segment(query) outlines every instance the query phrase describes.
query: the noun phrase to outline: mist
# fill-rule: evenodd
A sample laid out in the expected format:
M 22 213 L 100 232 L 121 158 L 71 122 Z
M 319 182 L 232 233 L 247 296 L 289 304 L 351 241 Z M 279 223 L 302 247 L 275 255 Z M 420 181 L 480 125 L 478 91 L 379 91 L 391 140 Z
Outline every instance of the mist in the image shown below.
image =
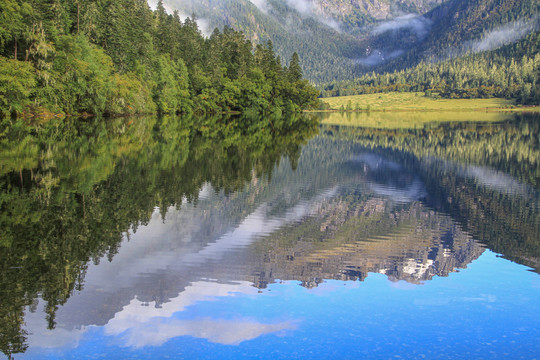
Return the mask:
M 181 4 L 191 3 L 193 0 L 184 1 L 182 0 L 163 0 L 163 5 L 168 14 L 172 14 L 176 11 L 178 11 L 179 17 L 183 23 L 187 18 L 193 16 L 187 14 L 180 10 L 182 8 Z M 211 24 L 209 20 L 204 18 L 197 18 L 196 20 L 199 29 L 204 36 L 209 37 L 212 33 L 214 28 Z M 156 10 L 158 0 L 148 0 L 148 4 L 152 10 Z M 258 0 L 261 1 L 266 1 L 264 0 Z
M 316 6 L 312 2 L 305 0 L 282 0 L 289 7 L 295 10 L 303 17 L 312 18 L 338 32 L 341 32 L 341 26 L 337 20 L 323 15 L 318 12 Z M 265 0 L 248 0 L 254 5 L 261 11 L 266 14 L 269 12 L 271 5 Z
M 314 13 L 314 7 L 312 3 L 308 1 L 304 0 L 285 0 L 289 7 L 296 9 L 298 12 L 304 15 L 313 15 Z
M 379 24 L 372 30 L 372 35 L 379 35 L 389 31 L 394 31 L 402 29 L 409 29 L 415 32 L 418 37 L 422 39 L 426 37 L 430 30 L 432 23 L 432 21 L 416 14 L 407 14 L 395 18 L 389 21 L 386 21 Z
M 443 56 L 432 59 L 432 61 L 441 61 L 462 56 L 468 53 L 475 53 L 494 50 L 503 46 L 517 42 L 527 35 L 540 29 L 539 16 L 534 17 L 536 18 L 528 19 L 521 19 L 498 27 L 490 31 L 485 31 L 478 39 L 466 41 L 459 46 L 446 49 Z
M 267 4 L 266 0 L 247 0 L 250 2 L 254 5 L 261 11 L 266 14 L 267 12 L 268 14 L 268 2 Z
M 358 64 L 370 67 L 378 65 L 386 61 L 400 56 L 406 52 L 402 49 L 398 49 L 390 52 L 385 52 L 378 49 L 373 49 L 367 57 L 357 59 L 356 62 Z
M 506 45 L 516 42 L 530 33 L 539 29 L 538 17 L 530 20 L 518 20 L 500 27 L 488 32 L 485 32 L 481 38 L 474 41 L 470 41 L 465 44 L 465 50 L 475 52 L 479 52 L 493 50 Z

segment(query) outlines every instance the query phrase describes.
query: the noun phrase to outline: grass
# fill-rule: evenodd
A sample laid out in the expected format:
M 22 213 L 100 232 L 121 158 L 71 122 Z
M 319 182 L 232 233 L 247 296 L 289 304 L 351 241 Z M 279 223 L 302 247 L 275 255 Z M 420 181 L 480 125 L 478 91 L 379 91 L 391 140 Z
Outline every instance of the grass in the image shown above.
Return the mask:
M 388 111 L 484 111 L 488 110 L 507 111 L 516 111 L 527 110 L 540 111 L 539 107 L 523 108 L 515 105 L 512 100 L 495 98 L 487 99 L 437 99 L 429 97 L 425 97 L 422 92 L 412 93 L 391 92 L 389 93 L 382 93 L 361 95 L 334 97 L 320 99 L 325 103 L 329 104 L 331 109 L 336 110 L 351 108 L 351 110 Z

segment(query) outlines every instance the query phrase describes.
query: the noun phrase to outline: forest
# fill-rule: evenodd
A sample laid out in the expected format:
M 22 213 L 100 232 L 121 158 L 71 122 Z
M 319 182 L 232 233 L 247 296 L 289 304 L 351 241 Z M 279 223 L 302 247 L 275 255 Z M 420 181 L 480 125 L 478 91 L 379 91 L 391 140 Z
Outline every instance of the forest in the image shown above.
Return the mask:
M 294 52 L 287 67 L 275 54 L 272 41 L 254 47 L 244 34 L 229 27 L 214 31 L 209 37 L 202 36 L 195 15 L 182 21 L 178 13 L 168 14 L 160 0 L 154 12 L 145 0 L 101 0 L 79 1 L 55 0 L 3 0 L 0 5 L 0 112 L 2 117 L 52 114 L 89 115 L 119 115 L 161 113 L 214 113 L 227 112 L 270 113 L 293 112 L 313 106 L 319 93 L 303 77 L 299 56 Z
M 540 103 L 540 85 L 538 81 L 540 73 L 540 55 L 537 48 L 540 43 L 540 31 L 529 35 L 520 41 L 497 50 L 467 55 L 444 61 L 437 62 L 423 61 L 411 68 L 380 73 L 373 72 L 348 81 L 336 81 L 320 86 L 323 97 L 366 94 L 395 91 L 402 92 L 425 92 L 425 96 L 448 98 L 491 98 L 495 97 L 513 99 L 519 104 L 536 105 Z

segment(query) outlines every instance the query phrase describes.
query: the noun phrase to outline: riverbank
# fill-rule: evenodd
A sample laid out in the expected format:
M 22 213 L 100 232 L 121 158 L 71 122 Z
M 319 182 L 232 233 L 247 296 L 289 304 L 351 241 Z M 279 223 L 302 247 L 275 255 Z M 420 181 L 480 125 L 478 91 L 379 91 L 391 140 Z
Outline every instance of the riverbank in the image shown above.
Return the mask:
M 516 105 L 513 100 L 497 98 L 483 99 L 447 99 L 430 97 L 426 97 L 423 92 L 410 93 L 394 92 L 382 93 L 324 98 L 320 99 L 322 102 L 327 104 L 330 112 L 335 111 L 359 112 L 372 111 L 444 111 L 448 112 L 459 111 L 495 111 L 524 112 L 540 112 L 540 106 L 526 106 Z

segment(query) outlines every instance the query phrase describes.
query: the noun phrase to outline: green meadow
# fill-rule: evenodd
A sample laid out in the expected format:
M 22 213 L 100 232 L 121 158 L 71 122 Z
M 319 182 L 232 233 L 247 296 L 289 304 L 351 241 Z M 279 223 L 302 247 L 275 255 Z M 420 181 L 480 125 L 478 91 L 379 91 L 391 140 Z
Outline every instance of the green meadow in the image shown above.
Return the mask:
M 329 105 L 330 109 L 335 110 L 342 110 L 353 111 L 357 110 L 368 111 L 468 111 L 517 111 L 539 111 L 537 107 L 524 107 L 516 106 L 513 100 L 502 99 L 498 98 L 482 99 L 446 99 L 427 97 L 421 92 L 412 93 L 398 92 L 391 92 L 389 93 L 381 93 L 361 95 L 322 98 L 321 100 Z

